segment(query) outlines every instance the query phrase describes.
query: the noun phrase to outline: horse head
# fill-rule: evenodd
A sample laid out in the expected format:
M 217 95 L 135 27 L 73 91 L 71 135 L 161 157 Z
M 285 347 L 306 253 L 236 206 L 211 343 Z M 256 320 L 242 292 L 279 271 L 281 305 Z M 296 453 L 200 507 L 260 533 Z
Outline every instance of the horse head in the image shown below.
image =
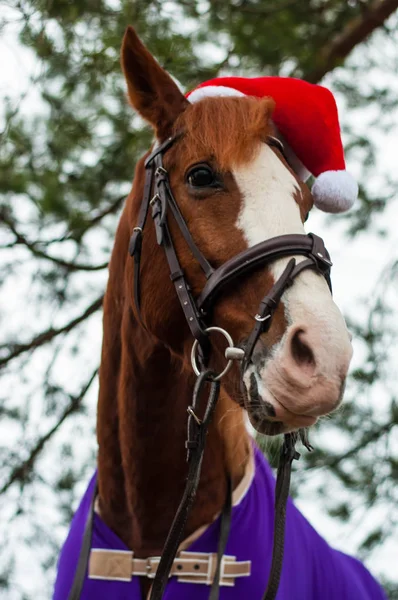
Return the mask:
M 168 174 L 169 184 L 193 241 L 211 266 L 216 269 L 239 253 L 261 242 L 283 235 L 305 233 L 303 224 L 313 205 L 313 198 L 309 189 L 296 173 L 275 138 L 277 133 L 273 120 L 275 101 L 269 97 L 261 99 L 249 96 L 204 97 L 195 102 L 190 102 L 142 44 L 130 27 L 123 41 L 122 62 L 132 106 L 154 129 L 157 146 L 170 137 L 176 140 L 164 155 L 163 164 Z M 242 373 L 236 364 L 222 382 L 224 391 L 237 402 L 243 403 L 254 427 L 263 433 L 276 434 L 311 425 L 340 404 L 352 352 L 350 339 L 343 317 L 334 302 L 324 276 L 312 268 L 301 272 L 284 292 L 268 330 L 259 337 Z M 190 368 L 192 337 L 176 295 L 162 248 L 158 245 L 154 223 L 149 219 L 143 237 L 141 265 L 141 316 L 147 335 L 165 345 L 181 361 L 182 369 Z M 237 346 L 244 348 L 251 333 L 259 303 L 279 278 L 292 256 L 279 258 L 242 275 L 219 294 L 211 307 L 210 323 L 228 331 Z M 199 298 L 206 283 L 206 276 L 172 215 L 168 213 L 167 222 L 178 259 L 194 298 Z M 127 219 L 131 230 L 135 227 L 144 189 L 144 160 L 138 164 L 133 187 L 126 206 Z M 223 337 L 213 332 L 210 336 L 212 350 L 211 365 L 215 371 L 223 370 L 225 363 Z M 127 289 L 131 290 L 131 309 L 138 319 L 132 291 L 134 268 L 132 260 L 126 267 Z M 296 255 L 297 265 L 305 258 Z

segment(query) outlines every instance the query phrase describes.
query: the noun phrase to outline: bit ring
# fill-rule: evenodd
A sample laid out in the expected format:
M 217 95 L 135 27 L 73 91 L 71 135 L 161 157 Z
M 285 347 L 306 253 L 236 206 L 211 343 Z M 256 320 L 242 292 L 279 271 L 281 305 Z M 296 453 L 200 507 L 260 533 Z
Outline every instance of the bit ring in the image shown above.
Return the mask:
M 228 348 L 235 348 L 232 338 L 228 332 L 220 327 L 213 326 L 207 328 L 204 330 L 206 333 L 213 332 L 217 332 L 223 335 L 227 341 L 228 345 Z M 192 347 L 191 354 L 191 362 L 194 373 L 198 376 L 200 375 L 200 371 L 197 364 L 196 355 L 199 343 L 198 340 L 195 340 Z M 219 381 L 223 376 L 227 374 L 231 367 L 234 360 L 229 359 L 224 369 L 218 374 L 212 377 L 212 381 Z

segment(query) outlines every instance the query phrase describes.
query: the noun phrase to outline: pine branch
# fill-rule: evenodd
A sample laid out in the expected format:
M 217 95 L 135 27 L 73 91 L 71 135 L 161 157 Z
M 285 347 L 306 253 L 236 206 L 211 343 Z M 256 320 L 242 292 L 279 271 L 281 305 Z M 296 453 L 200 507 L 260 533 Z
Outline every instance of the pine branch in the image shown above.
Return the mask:
M 316 60 L 314 69 L 308 71 L 303 74 L 303 78 L 308 81 L 313 83 L 317 83 L 329 72 L 340 65 L 356 46 L 366 40 L 377 28 L 381 27 L 384 23 L 398 8 L 398 0 L 375 0 L 365 7 L 361 15 L 356 17 L 346 24 L 343 30 L 326 44 L 319 52 Z
M 245 13 L 257 16 L 268 17 L 285 10 L 288 10 L 297 5 L 297 0 L 287 0 L 284 2 L 277 1 L 277 2 L 270 6 L 266 6 L 259 4 L 252 5 L 247 3 L 243 0 L 240 4 L 232 5 L 229 7 L 231 11 L 241 13 Z M 220 4 L 218 0 L 212 0 L 212 4 Z
M 69 332 L 75 327 L 101 308 L 103 299 L 103 295 L 102 295 L 94 301 L 82 314 L 75 318 L 65 325 L 59 328 L 50 328 L 33 338 L 29 342 L 22 344 L 11 344 L 11 350 L 6 357 L 0 358 L 0 368 L 3 367 L 18 356 L 27 351 L 32 350 L 49 342 L 59 335 L 65 333 Z
M 117 211 L 127 197 L 124 195 L 117 198 L 107 207 L 98 213 L 83 225 L 80 231 L 84 233 L 92 227 L 96 225 L 105 217 Z M 70 235 L 66 236 L 66 240 L 67 239 L 73 238 L 73 235 L 68 234 Z
M 30 250 L 30 251 L 34 256 L 48 260 L 71 271 L 98 271 L 107 268 L 108 262 L 97 265 L 91 265 L 69 261 L 50 255 L 38 248 L 37 242 L 31 242 L 21 233 L 17 229 L 13 220 L 5 213 L 4 209 L 1 214 L 2 221 L 7 225 L 15 237 L 17 243 L 23 245 Z
M 7 480 L 0 490 L 0 494 L 4 493 L 9 489 L 11 485 L 17 481 L 24 483 L 35 466 L 35 462 L 47 443 L 59 429 L 66 419 L 72 414 L 78 411 L 99 370 L 96 368 L 77 396 L 69 395 L 70 402 L 61 414 L 56 423 L 42 436 L 38 439 L 36 443 L 31 449 L 28 457 L 13 469 Z
M 13 248 L 17 246 L 18 245 L 18 241 L 17 240 L 13 240 L 13 241 L 8 243 L 2 244 L 0 244 L 0 249 L 3 250 L 8 250 Z
M 85 222 L 78 230 L 78 237 L 74 231 L 67 231 L 62 235 L 55 238 L 43 240 L 38 240 L 34 242 L 34 247 L 47 247 L 55 243 L 60 243 L 69 240 L 81 239 L 88 230 L 97 225 L 107 216 L 116 212 L 123 203 L 127 196 L 124 195 L 117 198 L 108 206 L 96 214 L 90 219 Z M 6 222 L 13 234 L 15 239 L 12 241 L 4 244 L 0 244 L 0 249 L 9 249 L 15 247 L 22 242 L 18 239 L 19 235 L 15 230 L 15 224 L 12 229 L 12 223 Z M 5 223 L 6 221 L 3 217 L 3 212 L 1 212 L 0 216 Z M 54 258 L 47 255 L 44 258 L 52 259 Z
M 362 449 L 379 438 L 384 434 L 386 434 L 394 427 L 395 423 L 393 421 L 389 421 L 371 431 L 364 434 L 358 443 L 343 454 L 331 456 L 330 455 L 322 459 L 321 465 L 320 463 L 305 467 L 308 471 L 320 468 L 324 468 L 333 469 L 341 462 L 357 454 Z

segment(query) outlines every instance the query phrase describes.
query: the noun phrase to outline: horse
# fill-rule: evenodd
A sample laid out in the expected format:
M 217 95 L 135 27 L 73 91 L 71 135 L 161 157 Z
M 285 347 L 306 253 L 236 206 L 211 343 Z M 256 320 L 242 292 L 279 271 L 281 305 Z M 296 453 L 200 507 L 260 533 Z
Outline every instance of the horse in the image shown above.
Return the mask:
M 270 97 L 207 97 L 191 103 L 129 27 L 123 40 L 121 60 L 132 108 L 152 126 L 156 139 L 151 153 L 138 162 L 132 187 L 117 228 L 103 308 L 103 334 L 97 421 L 98 469 L 75 516 L 59 562 L 54 599 L 152 598 L 151 585 L 190 473 L 185 454 L 195 450 L 195 444 L 186 445 L 187 409 L 191 427 L 201 427 L 207 417 L 201 404 L 190 405 L 192 393 L 217 385 L 218 400 L 206 425 L 206 444 L 193 505 L 181 528 L 177 558 L 172 557 L 159 598 L 206 598 L 239 599 L 261 600 L 270 574 L 274 480 L 267 462 L 256 447 L 247 426 L 248 418 L 255 430 L 265 435 L 289 434 L 309 427 L 339 406 L 352 353 L 350 338 L 344 319 L 332 299 L 326 275 L 331 264 L 318 237 L 306 238 L 303 224 L 314 203 L 312 193 L 292 167 L 277 136 L 273 118 L 275 103 Z M 287 510 L 288 541 L 277 599 L 376 599 L 384 597 L 377 583 L 359 562 L 328 547 L 289 500 Z M 224 542 L 221 564 L 216 561 L 225 512 L 229 513 L 229 537 Z M 71 596 L 75 571 L 80 569 L 81 581 L 78 595 Z M 291 242 L 286 252 L 286 245 L 269 250 L 271 240 L 284 238 Z M 84 545 L 91 556 L 88 567 L 78 559 Z M 172 210 L 163 203 L 159 189 L 166 190 Z M 248 360 L 241 360 L 250 338 L 253 343 Z M 191 302 L 203 296 L 200 314 Z M 261 261 L 253 250 L 264 244 Z M 148 209 L 154 218 L 145 224 Z M 232 266 L 240 275 L 231 279 Z M 198 341 L 192 352 L 193 333 Z M 266 301 L 258 312 L 265 292 Z

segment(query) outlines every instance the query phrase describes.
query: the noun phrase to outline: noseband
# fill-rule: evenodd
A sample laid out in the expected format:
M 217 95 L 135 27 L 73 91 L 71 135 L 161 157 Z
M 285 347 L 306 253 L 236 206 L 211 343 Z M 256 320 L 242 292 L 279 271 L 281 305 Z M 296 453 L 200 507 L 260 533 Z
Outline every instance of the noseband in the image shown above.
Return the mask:
M 144 229 L 150 208 L 156 231 L 157 243 L 164 249 L 173 283 L 184 315 L 194 340 L 192 363 L 197 379 L 193 394 L 192 406 L 188 407 L 187 455 L 188 461 L 188 476 L 183 496 L 167 537 L 151 591 L 150 600 L 161 600 L 168 581 L 169 574 L 183 536 L 185 525 L 197 491 L 208 427 L 216 406 L 220 387 L 220 380 L 235 359 L 241 361 L 241 376 L 250 363 L 258 338 L 269 329 L 274 314 L 284 292 L 304 269 L 312 269 L 324 276 L 331 290 L 330 275 L 331 261 L 322 239 L 314 234 L 298 234 L 277 236 L 246 249 L 214 270 L 193 239 L 171 189 L 167 170 L 163 167 L 163 156 L 181 135 L 177 135 L 160 144 L 145 160 L 145 179 L 143 197 L 137 221 L 130 240 L 129 251 L 134 260 L 134 300 L 138 316 L 144 328 L 140 307 L 140 264 Z M 301 255 L 305 259 L 297 263 L 295 258 L 291 258 L 281 275 L 264 297 L 254 318 L 254 326 L 244 348 L 236 348 L 227 332 L 211 325 L 212 311 L 217 300 L 222 293 L 226 293 L 233 283 L 257 269 L 281 258 Z M 285 435 L 279 462 L 275 495 L 275 512 L 272 563 L 267 589 L 262 600 L 274 600 L 279 586 L 283 557 L 286 506 L 289 490 L 292 461 L 300 457 L 294 446 L 299 436 L 306 448 L 311 449 L 305 429 Z M 193 255 L 198 262 L 206 278 L 206 282 L 199 296 L 195 298 L 179 262 L 167 220 L 170 212 Z M 216 569 L 208 600 L 218 600 L 221 565 L 227 542 L 231 519 L 231 483 L 228 479 L 226 500 L 222 511 Z M 79 600 L 90 550 L 94 505 L 93 500 L 83 537 L 83 542 L 74 581 L 68 600 Z M 211 349 L 209 333 L 215 330 L 224 334 L 228 342 L 226 352 L 227 366 L 220 375 L 207 369 Z M 206 385 L 211 387 L 202 420 L 197 415 L 201 395 Z M 280 145 L 280 141 L 270 137 L 269 145 Z

